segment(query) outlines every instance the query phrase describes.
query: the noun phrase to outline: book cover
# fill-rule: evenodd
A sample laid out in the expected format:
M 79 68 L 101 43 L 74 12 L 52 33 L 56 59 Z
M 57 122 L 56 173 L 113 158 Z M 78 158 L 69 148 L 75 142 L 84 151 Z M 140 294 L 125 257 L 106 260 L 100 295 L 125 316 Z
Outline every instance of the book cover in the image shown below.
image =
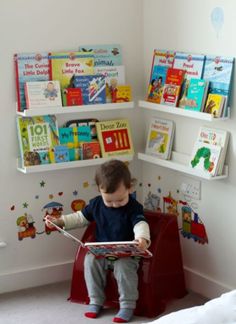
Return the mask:
M 207 99 L 206 104 L 204 110 L 204 112 L 211 114 L 215 117 L 218 118 L 222 116 L 222 113 L 225 100 L 226 97 L 222 95 L 219 94 L 209 93 Z
M 94 54 L 94 65 L 95 67 L 102 66 L 118 66 L 122 65 L 122 53 L 121 46 L 118 44 L 106 44 L 102 45 L 87 45 L 79 46 L 79 51 L 87 53 L 89 53 L 93 52 Z
M 106 102 L 112 102 L 112 90 L 118 86 L 116 85 L 124 85 L 125 83 L 125 69 L 124 65 L 119 65 L 121 66 L 96 66 L 94 69 L 95 74 L 101 74 L 105 76 L 106 88 Z
M 90 127 L 88 126 L 79 126 L 77 127 L 60 127 L 59 130 L 59 140 L 61 145 L 64 145 L 68 147 L 69 151 L 69 155 L 70 161 L 81 159 L 80 152 L 80 143 L 85 142 L 89 142 L 92 140 L 91 136 Z
M 62 105 L 60 86 L 60 85 L 59 81 L 38 81 L 36 82 L 26 82 L 25 85 L 25 91 L 26 105 L 27 109 L 42 108 L 57 107 L 61 107 Z
M 196 54 L 180 52 L 176 52 L 173 65 L 174 68 L 184 69 L 186 72 L 180 95 L 179 103 L 179 107 L 180 107 L 184 108 L 186 104 L 185 100 L 186 100 L 188 94 L 188 90 L 190 79 L 195 78 L 201 79 L 202 77 L 205 59 L 205 55 L 201 54 Z
M 202 79 L 194 78 L 193 78 L 189 80 L 189 84 L 188 91 L 184 108 L 188 110 L 197 111 L 203 111 L 207 95 L 208 90 L 209 82 Z
M 74 75 L 89 75 L 94 74 L 94 57 L 93 53 L 73 52 L 50 52 L 49 55 L 49 72 L 50 80 L 56 80 L 60 82 L 61 89 L 63 98 L 63 103 L 65 100 L 64 98 L 65 94 L 64 89 L 74 87 L 71 84 Z
M 152 118 L 150 122 L 147 139 L 145 153 L 148 154 L 164 159 L 169 159 L 171 155 L 172 145 L 173 144 L 174 132 L 175 127 L 174 126 L 174 122 L 170 120 L 161 119 L 157 118 Z
M 161 100 L 161 104 L 172 106 L 176 107 L 177 106 L 180 93 L 180 91 L 181 87 L 179 85 L 171 84 L 165 84 L 163 88 L 163 90 Z
M 223 115 L 227 115 L 227 108 L 229 104 L 230 100 L 231 92 L 232 74 L 235 60 L 234 57 L 217 56 L 211 55 L 207 55 L 206 58 L 203 74 L 204 79 L 209 81 L 209 93 L 219 94 L 225 96 L 226 98 L 223 111 L 224 109 Z
M 20 151 L 21 159 L 23 166 L 29 166 L 49 163 L 49 150 L 53 147 L 59 144 L 59 137 L 57 121 L 55 115 L 44 115 L 46 116 L 25 117 L 17 116 L 17 129 Z
M 79 88 L 65 88 L 63 92 L 64 92 L 63 99 L 64 99 L 63 106 L 76 106 L 83 105 L 83 103 L 82 90 Z
M 101 152 L 100 145 L 98 141 L 92 141 L 94 142 L 82 143 L 80 147 L 81 147 L 81 159 L 84 160 L 89 159 L 93 159 L 100 158 L 101 156 Z
M 221 150 L 223 149 L 219 146 L 206 143 L 201 143 L 203 142 L 196 141 L 194 145 L 194 146 L 190 162 L 190 166 L 195 169 L 203 171 L 208 174 L 212 176 L 218 175 L 217 174 L 219 165 Z
M 43 52 L 41 53 L 24 53 L 14 54 L 15 79 L 16 83 L 17 107 L 18 111 L 23 111 L 26 107 L 25 93 L 24 88 L 25 82 L 40 81 L 49 81 L 49 58 L 48 53 Z
M 171 84 L 181 86 L 183 82 L 185 77 L 186 71 L 182 69 L 172 68 L 168 68 L 167 71 L 165 84 Z
M 124 102 L 128 102 L 132 101 L 132 90 L 130 85 L 118 85 L 113 89 L 111 90 L 111 94 L 112 102 L 115 103 Z
M 220 157 L 219 166 L 217 174 L 221 176 L 223 169 L 225 161 L 230 134 L 227 130 L 212 128 L 204 126 L 200 127 L 197 139 L 198 142 L 205 143 L 213 145 L 220 146 L 222 149 Z
M 50 162 L 53 163 L 57 163 L 68 162 L 70 161 L 69 152 L 69 148 L 63 145 L 58 145 L 50 149 L 49 154 Z
M 70 120 L 65 123 L 65 127 L 72 127 L 89 126 L 90 128 L 90 132 L 91 138 L 92 140 L 96 140 L 97 138 L 96 124 L 99 120 L 95 118 L 88 118 L 84 119 L 76 119 Z
M 117 120 L 113 120 L 97 122 L 96 125 L 97 133 L 99 142 L 101 147 L 102 157 L 110 157 L 129 154 L 133 154 L 134 152 L 133 145 L 130 128 L 129 121 L 126 119 L 121 119 Z
M 148 101 L 160 104 L 163 91 L 164 85 L 166 81 L 166 76 L 168 68 L 167 66 L 163 66 L 157 65 L 158 66 L 154 66 L 153 69 L 151 77 L 151 81 L 149 84 L 147 98 Z
M 84 105 L 98 104 L 102 104 L 106 103 L 106 89 L 105 76 L 101 75 L 85 75 L 81 76 L 75 75 L 72 80 L 72 86 L 76 88 L 80 88 L 82 92 L 83 102 Z

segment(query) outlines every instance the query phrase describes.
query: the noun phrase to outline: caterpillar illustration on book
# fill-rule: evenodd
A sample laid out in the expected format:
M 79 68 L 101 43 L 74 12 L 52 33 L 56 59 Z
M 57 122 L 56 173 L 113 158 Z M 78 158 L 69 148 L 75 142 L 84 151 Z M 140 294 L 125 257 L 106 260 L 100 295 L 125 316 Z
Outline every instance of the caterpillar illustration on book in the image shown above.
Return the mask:
M 211 156 L 211 152 L 209 148 L 203 147 L 201 147 L 197 152 L 194 158 L 191 162 L 191 164 L 193 168 L 199 163 L 201 158 L 205 159 L 204 160 L 204 168 L 210 172 L 213 170 L 214 166 L 214 162 L 212 161 L 210 161 Z

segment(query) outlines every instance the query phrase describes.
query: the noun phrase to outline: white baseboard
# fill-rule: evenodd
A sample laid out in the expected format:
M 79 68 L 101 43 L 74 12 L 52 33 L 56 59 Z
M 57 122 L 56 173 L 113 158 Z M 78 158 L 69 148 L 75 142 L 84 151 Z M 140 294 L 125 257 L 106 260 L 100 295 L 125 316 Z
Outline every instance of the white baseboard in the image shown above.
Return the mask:
M 187 289 L 197 293 L 207 298 L 211 299 L 215 298 L 219 296 L 223 293 L 233 290 L 236 287 L 231 287 L 223 283 L 213 279 L 188 267 L 184 267 L 186 285 Z
M 72 272 L 73 268 L 74 260 L 72 261 L 68 261 L 65 263 L 55 264 L 43 267 L 24 270 L 11 273 L 0 274 L 0 293 L 4 293 L 38 286 L 49 284 L 62 281 L 70 280 L 72 277 Z

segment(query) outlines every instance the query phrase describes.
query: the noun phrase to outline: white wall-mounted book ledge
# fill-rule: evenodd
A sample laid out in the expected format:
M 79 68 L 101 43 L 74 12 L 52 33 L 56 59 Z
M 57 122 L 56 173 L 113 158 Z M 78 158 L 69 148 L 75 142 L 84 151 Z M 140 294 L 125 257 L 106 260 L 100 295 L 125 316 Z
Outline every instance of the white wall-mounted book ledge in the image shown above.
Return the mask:
M 52 114 L 63 114 L 80 113 L 87 112 L 108 111 L 119 110 L 123 109 L 125 110 L 134 108 L 134 103 L 133 101 L 131 102 L 113 103 L 88 105 L 59 107 L 40 108 L 26 109 L 22 112 L 17 111 L 17 114 L 26 117 L 45 115 Z
M 32 166 L 21 166 L 21 162 L 20 159 L 17 159 L 17 170 L 25 174 L 34 173 L 57 170 L 69 169 L 73 168 L 86 167 L 99 165 L 114 158 L 123 161 L 132 161 L 134 156 L 132 155 L 122 155 L 118 156 L 115 156 L 107 158 L 102 158 L 83 160 L 74 161 L 58 163 L 44 164 Z
M 224 179 L 228 177 L 228 166 L 226 165 L 224 166 L 222 175 L 212 176 L 208 174 L 203 171 L 191 168 L 188 164 L 190 159 L 190 156 L 180 153 L 176 152 L 172 152 L 171 159 L 172 160 L 165 160 L 143 153 L 138 153 L 138 159 L 147 162 L 163 167 L 167 168 L 183 173 L 196 177 L 208 180 L 217 180 Z
M 203 120 L 208 121 L 217 121 L 226 120 L 230 118 L 230 109 L 228 106 L 227 112 L 227 116 L 225 117 L 220 118 L 216 118 L 212 115 L 207 113 L 191 111 L 186 109 L 164 105 L 154 103 L 146 101 L 141 100 L 140 102 L 139 100 L 139 107 L 142 108 L 148 109 L 166 113 L 173 114 L 185 117 Z

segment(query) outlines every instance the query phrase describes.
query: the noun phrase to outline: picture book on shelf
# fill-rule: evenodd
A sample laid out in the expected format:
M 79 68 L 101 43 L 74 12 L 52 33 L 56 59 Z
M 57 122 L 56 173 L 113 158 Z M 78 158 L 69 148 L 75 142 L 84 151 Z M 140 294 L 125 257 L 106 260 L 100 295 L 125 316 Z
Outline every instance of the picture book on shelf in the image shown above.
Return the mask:
M 63 91 L 63 95 L 62 97 L 64 101 L 63 104 L 63 106 L 78 106 L 83 105 L 83 103 L 82 90 L 79 88 L 65 88 Z
M 193 78 L 189 80 L 189 83 L 187 95 L 184 108 L 188 110 L 194 111 L 198 111 L 199 112 L 204 110 L 204 108 L 207 96 L 208 90 L 209 82 L 202 79 L 194 78 Z
M 25 91 L 26 105 L 27 109 L 41 108 L 60 107 L 62 106 L 61 94 L 59 81 L 39 81 L 37 82 L 26 82 L 25 85 Z
M 219 94 L 209 93 L 207 99 L 204 110 L 204 112 L 211 114 L 215 117 L 218 118 L 222 116 L 223 109 L 226 97 L 222 95 Z
M 93 159 L 100 158 L 101 156 L 101 152 L 100 143 L 97 141 L 93 141 L 91 142 L 85 142 L 80 145 L 80 151 L 81 159 L 84 160 L 89 159 Z
M 166 81 L 166 76 L 168 68 L 167 66 L 163 66 L 157 65 L 153 67 L 152 75 L 151 76 L 151 80 L 149 85 L 148 90 L 147 100 L 155 103 L 160 104 L 163 91 L 164 85 Z
M 111 89 L 111 95 L 112 103 L 127 102 L 133 101 L 132 100 L 132 90 L 130 85 L 118 85 L 113 89 Z
M 44 115 L 46 116 L 23 117 L 21 116 L 17 117 L 17 130 L 20 152 L 22 164 L 24 166 L 30 166 L 49 163 L 49 150 L 53 147 L 59 144 L 59 138 L 58 127 L 57 123 L 56 116 L 52 115 Z
M 101 148 L 102 157 L 108 157 L 133 154 L 134 153 L 133 146 L 129 122 L 127 119 L 118 119 L 120 120 L 115 120 L 101 121 L 96 123 L 97 134 L 98 138 Z
M 184 108 L 186 104 L 185 100 L 188 95 L 188 90 L 190 79 L 195 78 L 201 79 L 202 78 L 203 70 L 205 59 L 205 55 L 201 54 L 196 54 L 180 52 L 176 52 L 173 64 L 173 68 L 177 68 L 182 69 L 186 71 L 184 81 L 181 90 L 178 106 Z
M 96 66 L 94 69 L 95 74 L 101 74 L 105 76 L 106 88 L 106 102 L 112 102 L 111 91 L 113 89 L 117 87 L 117 85 L 124 85 L 125 83 L 125 66 L 123 65 L 119 65 L 121 66 Z
M 153 117 L 150 122 L 147 139 L 145 153 L 148 154 L 155 156 L 162 159 L 170 159 L 171 155 L 172 148 L 174 136 L 175 126 L 173 121 L 169 120 L 161 119 Z
M 209 175 L 214 176 L 216 176 L 218 172 L 220 157 L 222 148 L 219 146 L 206 143 L 203 143 L 197 140 L 194 145 L 194 146 L 190 162 L 190 166 L 194 169 L 202 171 Z
M 94 65 L 95 67 L 100 66 L 118 66 L 122 65 L 122 53 L 121 46 L 118 44 L 106 44 L 102 45 L 83 45 L 79 46 L 79 51 L 87 53 L 91 53 L 91 51 L 94 55 Z
M 93 254 L 98 258 L 108 258 L 115 259 L 123 257 L 127 257 L 134 256 L 148 258 L 152 257 L 152 253 L 148 250 L 144 250 L 139 248 L 137 242 L 133 241 L 125 241 L 103 242 L 88 242 L 84 243 L 76 237 L 50 221 L 46 220 L 50 223 L 60 232 L 64 235 L 80 245 L 81 247 L 86 248 L 89 252 Z
M 71 80 L 73 88 L 80 88 L 82 92 L 83 104 L 85 105 L 98 104 L 102 104 L 106 103 L 106 89 L 105 76 L 100 74 L 101 75 L 80 75 L 82 76 L 74 75 Z
M 202 126 L 199 130 L 197 140 L 198 142 L 205 143 L 217 146 L 220 146 L 222 150 L 221 151 L 220 157 L 219 166 L 217 174 L 220 175 L 222 174 L 226 156 L 227 150 L 230 134 L 227 130 L 212 128 L 206 126 Z
M 15 75 L 16 87 L 17 103 L 17 107 L 18 111 L 23 111 L 26 107 L 25 92 L 24 88 L 25 82 L 45 81 L 49 81 L 49 58 L 48 53 L 43 52 L 41 53 L 23 53 L 15 54 L 14 57 Z
M 230 96 L 232 79 L 232 75 L 234 63 L 234 57 L 227 57 L 221 56 L 207 55 L 206 57 L 203 75 L 204 79 L 209 81 L 209 93 L 218 94 L 226 97 L 224 108 L 223 115 L 227 115 L 227 108 L 229 104 L 230 100 Z
M 99 120 L 95 118 L 88 118 L 84 119 L 76 119 L 70 120 L 65 123 L 64 127 L 72 127 L 89 126 L 90 128 L 90 132 L 91 138 L 92 140 L 96 140 L 97 138 L 96 124 Z
M 65 96 L 64 88 L 71 88 L 71 81 L 74 75 L 89 75 L 94 74 L 94 56 L 92 53 L 76 52 L 50 52 L 49 55 L 49 75 L 51 80 L 56 80 L 60 82 L 61 89 L 63 97 Z M 65 99 L 63 98 L 64 104 Z

